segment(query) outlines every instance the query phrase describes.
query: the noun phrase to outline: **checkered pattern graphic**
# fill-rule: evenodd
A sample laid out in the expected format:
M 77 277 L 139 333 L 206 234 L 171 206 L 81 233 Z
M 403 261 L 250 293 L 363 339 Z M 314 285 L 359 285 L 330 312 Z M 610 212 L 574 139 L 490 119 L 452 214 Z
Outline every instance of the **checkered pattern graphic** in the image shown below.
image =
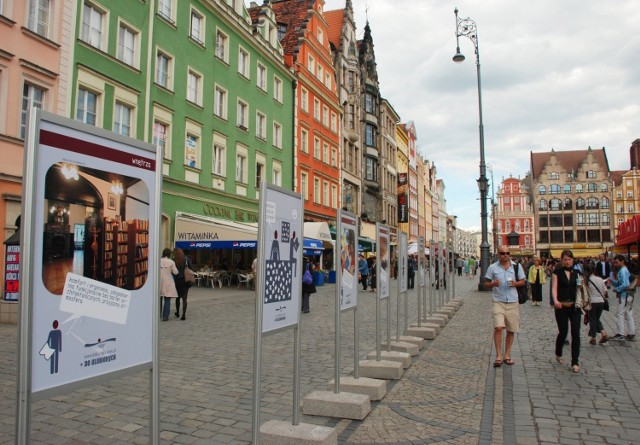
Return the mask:
M 266 286 L 265 293 L 265 304 L 282 302 L 283 301 L 288 301 L 292 299 L 292 264 L 290 261 L 278 260 L 266 260 L 266 267 L 265 282 Z

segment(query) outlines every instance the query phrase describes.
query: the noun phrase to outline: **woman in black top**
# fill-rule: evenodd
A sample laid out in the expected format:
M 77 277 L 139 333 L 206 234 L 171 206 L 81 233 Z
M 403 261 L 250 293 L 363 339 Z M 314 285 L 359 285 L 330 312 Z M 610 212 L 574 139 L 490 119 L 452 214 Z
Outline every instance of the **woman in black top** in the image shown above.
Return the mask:
M 576 300 L 578 288 L 581 284 L 580 279 L 579 272 L 573 268 L 574 259 L 571 250 L 564 250 L 561 255 L 561 262 L 559 266 L 554 269 L 552 277 L 552 294 L 555 316 L 559 332 L 556 338 L 555 351 L 556 359 L 559 364 L 563 364 L 562 351 L 563 347 L 569 328 L 569 323 L 571 326 L 571 364 L 573 372 L 578 373 L 580 369 L 579 364 L 581 311 L 576 305 Z
M 176 299 L 176 309 L 175 316 L 180 318 L 182 320 L 186 320 L 187 300 L 188 292 L 190 286 L 186 283 L 184 271 L 186 267 L 191 267 L 182 249 L 178 248 L 174 248 L 173 255 L 178 271 L 178 275 L 175 276 L 175 284 L 178 295 Z M 180 317 L 180 311 L 181 301 L 182 303 L 182 316 Z

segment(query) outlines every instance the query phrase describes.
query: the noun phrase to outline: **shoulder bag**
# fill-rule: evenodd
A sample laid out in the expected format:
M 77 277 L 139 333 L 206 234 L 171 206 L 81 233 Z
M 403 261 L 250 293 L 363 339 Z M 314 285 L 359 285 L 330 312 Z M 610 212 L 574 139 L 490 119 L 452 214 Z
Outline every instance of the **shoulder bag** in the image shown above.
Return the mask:
M 193 286 L 196 282 L 196 277 L 194 271 L 188 267 L 185 262 L 184 273 L 184 278 L 185 282 L 189 287 Z
M 594 285 L 594 287 L 601 296 L 603 297 L 604 301 L 603 310 L 607 311 L 611 310 L 610 309 L 608 298 L 608 295 L 606 291 L 604 295 L 598 288 L 596 284 L 592 282 L 590 277 L 589 280 L 589 282 Z M 588 291 L 588 287 L 587 285 L 587 289 Z
M 526 283 L 525 286 L 516 287 L 516 288 L 518 295 L 518 300 L 519 304 L 523 304 L 526 303 L 529 298 Z M 516 281 L 518 281 L 518 277 L 519 265 L 518 263 L 514 263 L 515 282 Z

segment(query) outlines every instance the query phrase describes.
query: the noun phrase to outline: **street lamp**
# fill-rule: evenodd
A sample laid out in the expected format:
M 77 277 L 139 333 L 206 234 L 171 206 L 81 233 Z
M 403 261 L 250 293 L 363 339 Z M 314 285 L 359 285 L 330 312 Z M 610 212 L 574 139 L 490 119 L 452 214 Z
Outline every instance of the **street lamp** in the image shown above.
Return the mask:
M 484 150 L 484 134 L 482 113 L 481 82 L 480 62 L 476 22 L 469 18 L 461 19 L 458 18 L 458 10 L 456 7 L 454 11 L 456 22 L 456 40 L 457 44 L 456 53 L 453 57 L 454 62 L 459 63 L 465 61 L 465 56 L 460 52 L 459 41 L 460 36 L 468 37 L 474 45 L 475 49 L 477 74 L 478 96 L 479 120 L 480 163 L 480 176 L 477 181 L 480 193 L 481 211 L 481 225 L 480 268 L 481 272 L 478 285 L 478 290 L 486 290 L 483 285 L 483 280 L 490 263 L 490 247 L 488 241 L 488 223 L 487 200 L 488 182 L 486 174 L 486 168 Z

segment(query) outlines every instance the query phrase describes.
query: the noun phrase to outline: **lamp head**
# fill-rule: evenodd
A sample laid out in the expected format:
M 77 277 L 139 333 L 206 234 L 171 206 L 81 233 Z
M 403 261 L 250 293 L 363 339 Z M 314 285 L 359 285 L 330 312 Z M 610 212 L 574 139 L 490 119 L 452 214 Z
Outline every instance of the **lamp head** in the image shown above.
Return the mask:
M 457 63 L 460 63 L 464 61 L 465 60 L 465 56 L 461 53 L 459 48 L 458 46 L 456 53 L 453 57 L 452 60 Z

